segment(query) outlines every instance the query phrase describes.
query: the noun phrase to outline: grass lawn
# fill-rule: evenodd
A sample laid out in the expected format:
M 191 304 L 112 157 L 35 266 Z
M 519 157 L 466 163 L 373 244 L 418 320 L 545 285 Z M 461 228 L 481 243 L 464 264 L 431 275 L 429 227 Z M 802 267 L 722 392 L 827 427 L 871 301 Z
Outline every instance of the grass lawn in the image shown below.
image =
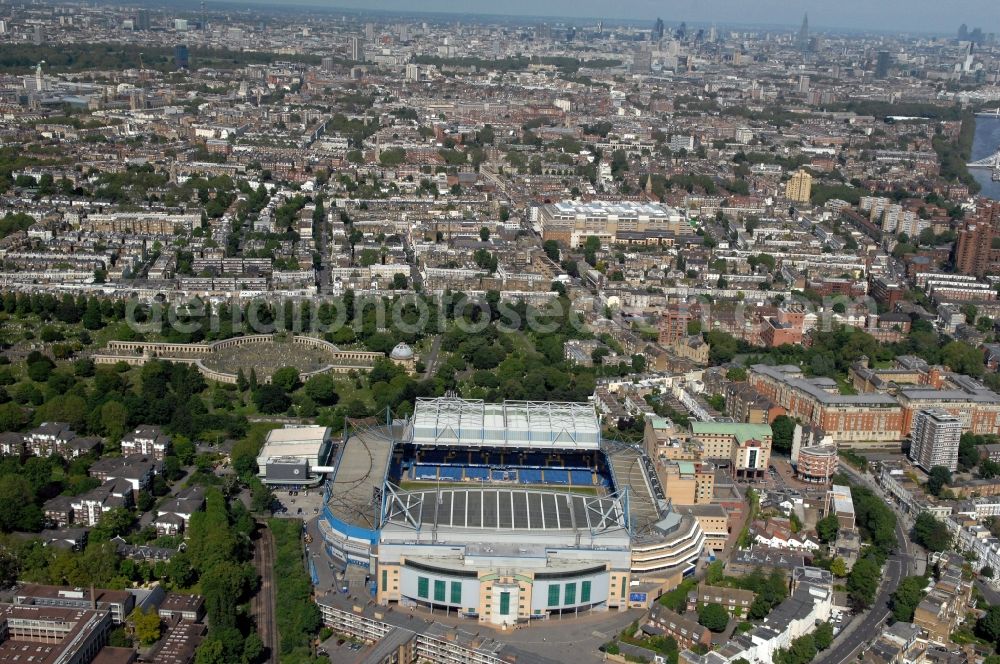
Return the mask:
M 336 379 L 336 390 L 339 397 L 338 405 L 344 404 L 355 398 L 361 400 L 364 404 L 370 408 L 374 408 L 374 399 L 371 391 L 367 384 L 367 377 L 361 377 L 363 387 L 359 388 L 356 385 L 355 380 L 345 376 L 334 376 Z

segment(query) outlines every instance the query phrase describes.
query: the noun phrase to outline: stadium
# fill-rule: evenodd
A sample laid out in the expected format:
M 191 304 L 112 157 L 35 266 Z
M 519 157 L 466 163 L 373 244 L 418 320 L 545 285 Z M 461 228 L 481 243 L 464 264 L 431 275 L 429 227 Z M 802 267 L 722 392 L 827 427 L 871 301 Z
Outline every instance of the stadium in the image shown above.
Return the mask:
M 324 506 L 318 526 L 328 555 L 341 564 L 367 568 L 377 603 L 442 609 L 493 625 L 508 625 L 560 614 L 624 608 L 647 600 L 636 591 L 641 583 L 670 588 L 693 570 L 705 546 L 705 536 L 696 518 L 674 511 L 664 495 L 649 459 L 637 447 L 602 439 L 599 418 L 592 403 L 508 402 L 497 404 L 447 397 L 417 400 L 412 417 L 399 420 L 352 422 L 334 453 L 331 475 L 324 485 Z

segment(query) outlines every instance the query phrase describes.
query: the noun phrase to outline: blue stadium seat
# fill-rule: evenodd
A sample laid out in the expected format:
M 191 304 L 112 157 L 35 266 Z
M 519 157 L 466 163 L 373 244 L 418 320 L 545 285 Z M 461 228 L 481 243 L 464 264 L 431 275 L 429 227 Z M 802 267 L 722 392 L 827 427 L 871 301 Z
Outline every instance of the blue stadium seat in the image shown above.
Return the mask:
M 570 476 L 568 471 L 560 469 L 555 469 L 549 468 L 544 471 L 544 475 L 545 483 L 550 484 L 555 484 L 564 485 L 569 484 L 569 480 Z
M 569 471 L 571 483 L 577 486 L 593 486 L 593 474 L 588 470 L 572 470 Z
M 532 468 L 524 468 L 519 470 L 519 481 L 523 484 L 542 484 L 544 481 L 541 470 Z
M 490 475 L 489 469 L 481 466 L 473 466 L 465 469 L 465 475 L 467 479 L 474 480 L 488 480 Z
M 438 479 L 438 466 L 426 464 L 416 464 L 414 471 L 416 480 L 434 480 Z
M 440 466 L 439 476 L 442 480 L 457 481 L 461 481 L 463 478 L 463 467 L 459 466 Z

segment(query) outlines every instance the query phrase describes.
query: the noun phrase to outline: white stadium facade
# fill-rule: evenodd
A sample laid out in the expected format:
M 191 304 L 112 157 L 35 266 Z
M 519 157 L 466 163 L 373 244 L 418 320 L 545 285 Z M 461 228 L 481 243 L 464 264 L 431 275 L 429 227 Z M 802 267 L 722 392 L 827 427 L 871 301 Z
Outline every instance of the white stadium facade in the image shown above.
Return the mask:
M 640 584 L 670 588 L 692 572 L 705 547 L 705 536 L 696 518 L 673 510 L 663 493 L 648 458 L 636 447 L 603 440 L 595 406 L 586 403 L 508 402 L 498 404 L 444 397 L 418 400 L 410 419 L 351 427 L 335 452 L 331 476 L 324 484 L 326 501 L 319 527 L 327 552 L 342 564 L 366 567 L 377 603 L 429 607 L 453 612 L 485 623 L 508 625 L 564 613 L 625 608 L 646 601 L 635 592 Z

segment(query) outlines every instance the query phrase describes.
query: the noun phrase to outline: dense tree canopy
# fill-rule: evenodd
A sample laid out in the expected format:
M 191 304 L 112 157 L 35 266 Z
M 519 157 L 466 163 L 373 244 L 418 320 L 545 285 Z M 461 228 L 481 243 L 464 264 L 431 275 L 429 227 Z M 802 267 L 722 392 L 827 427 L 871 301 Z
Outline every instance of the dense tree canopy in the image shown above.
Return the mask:
M 904 578 L 891 596 L 890 604 L 893 616 L 896 621 L 908 623 L 912 622 L 915 609 L 926 594 L 927 579 L 922 576 L 910 576 Z
M 922 512 L 915 520 L 911 536 L 912 540 L 931 551 L 939 552 L 948 549 L 951 543 L 951 536 L 946 526 L 929 512 Z

